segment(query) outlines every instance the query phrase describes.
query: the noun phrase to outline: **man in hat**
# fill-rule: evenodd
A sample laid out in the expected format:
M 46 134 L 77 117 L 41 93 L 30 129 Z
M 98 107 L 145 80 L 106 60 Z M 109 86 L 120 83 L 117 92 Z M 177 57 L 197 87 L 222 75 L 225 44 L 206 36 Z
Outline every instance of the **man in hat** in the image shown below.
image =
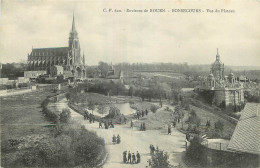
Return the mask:
M 137 152 L 136 156 L 137 158 L 137 163 L 140 163 L 140 155 L 138 151 Z
M 132 163 L 131 158 L 131 154 L 129 150 L 128 155 L 128 163 Z
M 102 123 L 103 122 L 99 121 L 99 128 L 103 128 Z
M 127 159 L 126 154 L 127 156 L 127 151 L 124 151 L 123 154 L 123 163 L 126 163 L 127 161 Z
M 136 163 L 136 157 L 134 153 L 132 153 L 132 162 L 133 164 Z
M 168 136 L 170 134 L 171 136 L 171 126 L 172 125 L 168 124 Z

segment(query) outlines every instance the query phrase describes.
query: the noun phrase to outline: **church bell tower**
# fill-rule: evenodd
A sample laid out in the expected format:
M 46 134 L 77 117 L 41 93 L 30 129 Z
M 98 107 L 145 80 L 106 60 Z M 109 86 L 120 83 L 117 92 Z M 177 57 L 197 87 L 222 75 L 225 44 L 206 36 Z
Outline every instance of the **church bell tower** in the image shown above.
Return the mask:
M 75 24 L 74 13 L 73 14 L 72 28 L 69 35 L 69 42 L 70 58 L 70 65 L 77 65 L 81 64 L 80 47 L 80 45 L 77 31 L 76 30 Z

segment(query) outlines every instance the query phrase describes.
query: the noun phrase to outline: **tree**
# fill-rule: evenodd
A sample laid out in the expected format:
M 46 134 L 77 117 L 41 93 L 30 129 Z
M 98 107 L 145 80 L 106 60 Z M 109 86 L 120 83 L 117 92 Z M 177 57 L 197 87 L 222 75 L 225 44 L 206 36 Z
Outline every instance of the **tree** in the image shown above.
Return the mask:
M 70 93 L 66 93 L 65 96 L 67 100 L 69 100 L 71 96 L 71 94 Z
M 109 65 L 107 63 L 100 61 L 98 67 L 101 71 L 101 75 L 105 77 L 106 77 L 107 73 L 109 69 Z
M 218 120 L 215 124 L 215 129 L 218 129 L 222 134 L 224 127 L 224 123 L 220 120 Z
M 71 117 L 71 113 L 69 109 L 63 109 L 59 116 L 61 117 L 59 117 L 60 119 L 60 123 L 68 123 Z
M 129 97 L 130 96 L 133 97 L 134 91 L 134 89 L 131 85 L 128 92 Z
M 164 152 L 163 150 L 159 150 L 157 146 L 157 150 L 156 148 L 155 153 L 149 161 L 152 168 L 168 168 L 170 167 L 169 160 L 168 162 L 169 157 L 168 153 Z
M 93 113 L 94 108 L 95 110 L 95 103 L 93 101 L 89 101 L 88 104 L 88 109 L 91 110 L 92 110 L 92 115 Z
M 192 124 L 196 124 L 197 128 L 200 124 L 201 122 L 201 120 L 197 115 L 195 111 L 195 110 L 192 109 L 190 113 L 190 115 L 187 121 L 188 122 Z
M 102 117 L 105 111 L 105 106 L 102 104 L 101 103 L 98 107 L 99 114 L 100 112 L 102 115 Z
M 203 149 L 201 146 L 202 139 L 197 135 L 196 134 L 192 140 L 191 140 L 189 148 L 187 150 L 187 155 L 190 159 L 195 160 L 200 162 L 201 160 L 202 162 L 202 158 L 201 156 L 203 155 L 200 155 L 204 152 L 202 151 Z

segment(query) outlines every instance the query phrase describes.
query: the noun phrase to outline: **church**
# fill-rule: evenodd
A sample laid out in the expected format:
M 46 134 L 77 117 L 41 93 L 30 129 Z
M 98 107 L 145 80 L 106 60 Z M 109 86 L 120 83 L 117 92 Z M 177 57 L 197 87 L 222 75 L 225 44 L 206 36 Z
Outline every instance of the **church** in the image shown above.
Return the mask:
M 219 106 L 232 106 L 236 109 L 239 108 L 239 109 L 243 106 L 245 102 L 244 97 L 244 87 L 243 83 L 237 80 L 237 79 L 232 72 L 227 76 L 225 76 L 224 69 L 224 65 L 225 64 L 220 61 L 220 56 L 218 51 L 217 49 L 216 59 L 211 66 L 210 73 L 207 77 L 205 77 L 200 81 L 200 85 L 195 89 L 199 91 L 199 93 L 203 93 L 203 92 L 208 95 L 208 100 L 211 100 L 211 103 L 216 105 Z
M 62 68 L 58 75 L 62 73 L 67 74 L 67 76 L 71 76 L 77 79 L 85 78 L 86 76 L 86 71 L 85 58 L 84 53 L 81 57 L 81 52 L 79 39 L 75 24 L 74 14 L 73 13 L 72 27 L 70 32 L 69 35 L 68 47 L 43 48 L 33 48 L 30 54 L 28 54 L 28 63 L 27 61 L 28 67 L 27 71 L 25 71 L 25 77 L 30 77 L 32 73 L 33 74 L 46 74 L 52 74 L 54 73 L 50 72 L 52 69 L 56 69 L 58 68 L 53 68 L 54 66 L 59 68 L 60 69 Z M 33 73 L 36 72 L 38 73 Z

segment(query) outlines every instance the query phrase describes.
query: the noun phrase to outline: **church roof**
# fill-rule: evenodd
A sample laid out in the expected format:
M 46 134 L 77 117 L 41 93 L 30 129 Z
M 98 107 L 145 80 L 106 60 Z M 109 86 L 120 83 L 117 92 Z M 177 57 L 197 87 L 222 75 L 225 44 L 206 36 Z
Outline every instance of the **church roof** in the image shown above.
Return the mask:
M 46 54 L 47 56 L 47 53 L 51 55 L 55 55 L 57 54 L 62 55 L 66 55 L 68 52 L 69 51 L 69 47 L 56 47 L 54 48 L 34 48 L 32 49 L 32 53 L 38 55 L 43 55 L 41 54 L 45 55 Z

